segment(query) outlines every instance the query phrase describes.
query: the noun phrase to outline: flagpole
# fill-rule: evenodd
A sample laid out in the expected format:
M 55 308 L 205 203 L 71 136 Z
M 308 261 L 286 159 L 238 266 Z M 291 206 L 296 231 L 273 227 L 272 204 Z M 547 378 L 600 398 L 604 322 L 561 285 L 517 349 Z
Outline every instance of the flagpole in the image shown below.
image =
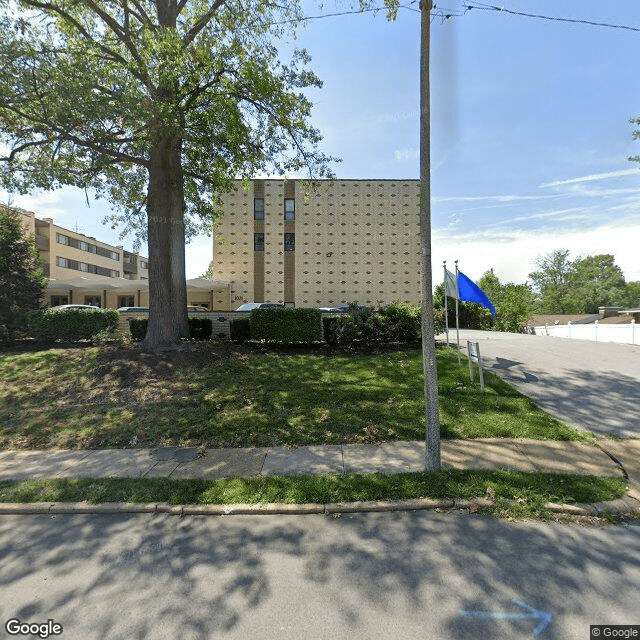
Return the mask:
M 444 273 L 444 292 L 445 314 L 445 322 L 446 342 L 447 350 L 449 347 L 449 338 L 448 315 L 448 304 L 447 297 L 448 299 L 447 290 L 447 278 L 446 261 L 447 260 L 443 261 Z
M 458 363 L 459 365 L 461 360 L 460 357 L 460 351 L 459 328 L 459 294 L 456 300 L 456 325 L 457 347 L 457 355 Z M 456 258 L 455 262 L 456 284 L 458 287 L 458 261 Z

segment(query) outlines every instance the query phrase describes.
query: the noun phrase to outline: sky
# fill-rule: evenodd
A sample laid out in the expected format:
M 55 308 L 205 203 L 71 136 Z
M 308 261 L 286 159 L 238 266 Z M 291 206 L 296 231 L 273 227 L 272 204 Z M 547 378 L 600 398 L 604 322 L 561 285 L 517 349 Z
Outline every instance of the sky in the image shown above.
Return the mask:
M 536 268 L 536 259 L 558 249 L 570 249 L 572 257 L 611 253 L 628 281 L 640 280 L 640 163 L 628 161 L 629 156 L 640 155 L 640 141 L 633 140 L 631 118 L 640 115 L 640 78 L 635 64 L 640 50 L 640 16 L 636 0 L 501 0 L 502 12 L 474 0 L 436 0 L 431 23 L 431 128 L 432 260 L 434 285 L 439 282 L 444 260 L 452 271 L 456 259 L 462 272 L 476 280 L 491 268 L 502 282 L 524 283 Z M 324 81 L 324 87 L 307 92 L 314 104 L 312 123 L 323 132 L 322 151 L 343 160 L 332 168 L 338 178 L 406 179 L 419 177 L 419 108 L 420 15 L 417 2 L 405 0 L 394 23 L 387 20 L 385 11 L 352 14 L 348 0 L 329 0 L 323 3 L 304 0 L 306 26 L 299 29 L 295 46 L 307 49 L 313 59 L 309 67 Z M 118 232 L 100 223 L 109 211 L 106 201 L 85 201 L 85 193 L 67 190 L 11 197 L 11 203 L 35 212 L 39 217 L 52 217 L 55 223 L 130 249 L 133 238 L 118 239 Z M 187 278 L 203 274 L 212 258 L 211 238 L 200 237 L 186 247 Z M 588 22 L 612 24 L 599 27 Z

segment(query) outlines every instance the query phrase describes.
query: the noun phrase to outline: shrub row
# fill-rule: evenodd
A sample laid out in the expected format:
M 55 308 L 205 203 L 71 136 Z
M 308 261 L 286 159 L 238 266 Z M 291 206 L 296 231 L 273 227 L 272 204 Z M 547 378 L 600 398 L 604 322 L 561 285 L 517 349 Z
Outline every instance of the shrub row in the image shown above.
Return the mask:
M 323 340 L 321 313 L 318 309 L 285 307 L 286 308 L 269 308 L 253 310 L 250 315 L 250 326 L 252 339 L 263 340 L 268 342 L 291 343 L 311 343 Z
M 251 312 L 250 317 L 233 319 L 230 323 L 230 336 L 232 341 L 241 342 L 251 339 L 285 343 L 306 343 L 322 341 L 343 346 L 354 345 L 371 346 L 376 343 L 389 342 L 414 343 L 420 341 L 421 331 L 421 306 L 402 303 L 392 303 L 376 311 L 368 309 L 359 311 L 354 304 L 349 313 L 322 318 L 322 313 L 318 309 L 288 308 L 258 309 Z
M 211 319 L 207 318 L 202 318 L 188 317 L 188 323 L 191 340 L 210 340 L 212 333 L 212 328 L 213 324 Z M 129 318 L 129 324 L 131 336 L 134 341 L 141 341 L 145 338 L 147 330 L 147 318 Z
M 116 310 L 90 309 L 58 309 L 54 308 L 42 309 L 30 313 L 28 319 L 28 330 L 30 335 L 37 340 L 45 342 L 53 342 L 57 341 L 74 342 L 81 340 L 90 340 L 99 334 L 108 333 L 113 333 L 118 329 L 119 315 Z
M 353 311 L 347 314 L 333 318 L 327 318 L 325 324 L 325 339 L 331 344 L 337 344 L 343 346 L 353 345 L 372 346 L 377 343 L 387 343 L 391 342 L 410 343 L 419 342 L 421 335 L 421 308 L 417 305 L 410 305 L 398 302 L 390 304 L 377 310 L 368 309 L 363 311 Z

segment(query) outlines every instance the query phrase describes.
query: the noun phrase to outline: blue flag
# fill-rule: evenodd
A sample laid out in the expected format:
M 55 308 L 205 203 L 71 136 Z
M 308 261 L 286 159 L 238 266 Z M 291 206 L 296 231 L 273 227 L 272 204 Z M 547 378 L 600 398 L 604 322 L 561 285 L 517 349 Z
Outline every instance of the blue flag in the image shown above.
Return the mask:
M 462 301 L 476 302 L 488 308 L 491 312 L 493 316 L 496 316 L 496 312 L 494 307 L 490 300 L 483 290 L 465 275 L 458 271 L 458 286 L 459 300 Z

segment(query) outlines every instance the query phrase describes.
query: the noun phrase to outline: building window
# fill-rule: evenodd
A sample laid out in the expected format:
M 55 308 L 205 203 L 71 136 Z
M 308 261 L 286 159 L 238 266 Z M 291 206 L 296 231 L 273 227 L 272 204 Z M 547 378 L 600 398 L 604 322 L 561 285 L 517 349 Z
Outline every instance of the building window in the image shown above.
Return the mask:
M 84 304 L 93 306 L 97 307 L 101 307 L 101 298 L 100 296 L 92 295 L 87 295 L 85 296 L 84 297 Z
M 131 307 L 136 306 L 135 303 L 134 296 L 118 296 L 118 307 Z
M 144 260 L 141 260 L 140 265 L 141 269 L 148 270 L 148 262 Z
M 264 220 L 264 198 L 254 198 L 254 220 Z
M 290 221 L 295 220 L 295 199 L 284 199 L 284 219 Z
M 116 261 L 120 261 L 120 253 L 88 243 L 84 241 L 69 237 L 62 234 L 56 234 L 57 242 L 62 245 L 69 246 L 76 249 L 106 257 Z
M 69 304 L 68 300 L 68 296 L 51 296 L 51 307 L 52 307 Z
M 265 238 L 265 234 L 262 232 L 258 233 L 254 233 L 254 251 L 264 251 Z
M 84 263 L 73 260 L 60 257 L 56 257 L 56 264 L 58 267 L 70 269 L 114 278 L 120 278 L 120 272 L 116 270 L 112 270 L 107 268 L 91 264 Z
M 284 251 L 295 251 L 295 233 L 284 233 Z

